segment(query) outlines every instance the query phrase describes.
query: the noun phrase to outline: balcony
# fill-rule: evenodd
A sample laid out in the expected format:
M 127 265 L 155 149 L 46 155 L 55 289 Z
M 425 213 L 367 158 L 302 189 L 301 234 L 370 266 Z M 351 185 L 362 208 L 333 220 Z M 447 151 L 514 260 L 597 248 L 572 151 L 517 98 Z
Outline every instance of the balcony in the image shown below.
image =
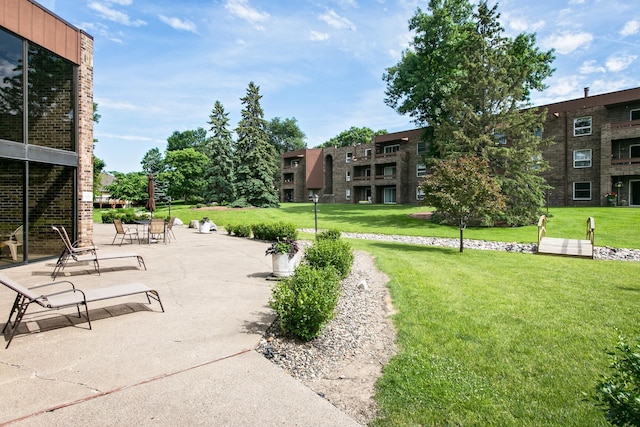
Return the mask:
M 640 164 L 640 157 L 635 157 L 631 158 L 613 159 L 612 158 L 611 164 L 612 166 L 623 165 L 627 165 Z

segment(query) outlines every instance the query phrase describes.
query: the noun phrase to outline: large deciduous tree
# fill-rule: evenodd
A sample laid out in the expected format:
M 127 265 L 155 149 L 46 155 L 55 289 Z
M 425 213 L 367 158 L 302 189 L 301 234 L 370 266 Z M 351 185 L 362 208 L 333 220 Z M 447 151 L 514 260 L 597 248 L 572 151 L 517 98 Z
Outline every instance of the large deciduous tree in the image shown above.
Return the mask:
M 513 38 L 506 37 L 499 21 L 497 5 L 491 8 L 482 0 L 475 9 L 468 0 L 430 0 L 429 5 L 430 15 L 418 9 L 410 21 L 409 28 L 416 33 L 411 48 L 404 52 L 401 60 L 394 66 L 387 69 L 383 77 L 387 84 L 385 102 L 401 114 L 409 114 L 418 125 L 432 127 L 428 164 L 433 164 L 442 159 L 471 155 L 488 161 L 491 175 L 496 176 L 508 204 L 498 218 L 513 226 L 528 223 L 535 219 L 544 203 L 544 193 L 547 187 L 540 174 L 548 165 L 541 158 L 541 149 L 552 141 L 539 138 L 546 115 L 530 106 L 530 91 L 545 89 L 543 81 L 552 74 L 553 51 L 541 52 L 535 45 L 535 35 L 522 33 Z
M 250 81 L 245 97 L 241 98 L 243 106 L 241 113 L 241 119 L 236 129 L 237 139 L 234 152 L 234 158 L 236 166 L 236 186 L 237 196 L 244 199 L 249 204 L 260 207 L 274 207 L 278 205 L 278 192 L 274 182 L 274 176 L 279 162 L 273 147 L 269 142 L 269 136 L 267 130 L 267 124 L 260 103 L 262 97 L 259 93 L 259 87 Z
M 113 182 L 105 187 L 105 191 L 109 193 L 112 199 L 118 199 L 130 201 L 138 203 L 145 201 L 148 197 L 147 186 L 148 188 L 148 179 L 146 175 L 140 172 L 122 173 L 113 171 L 113 172 L 115 178 Z
M 463 233 L 470 221 L 479 220 L 486 215 L 493 215 L 505 208 L 505 198 L 501 193 L 498 181 L 490 175 L 488 162 L 486 160 L 463 156 L 441 161 L 433 167 L 432 174 L 428 175 L 421 185 L 424 195 L 423 204 L 434 207 L 458 225 L 460 242 L 459 246 L 460 252 L 464 252 Z
M 283 120 L 279 117 L 276 117 L 267 123 L 267 129 L 269 137 L 269 141 L 279 155 L 288 151 L 292 151 L 306 148 L 305 140 L 306 136 L 304 132 L 298 126 L 296 118 L 287 118 Z
M 344 131 L 319 146 L 322 147 L 344 147 L 362 144 L 370 143 L 375 135 L 382 135 L 388 133 L 385 129 L 374 131 L 370 128 L 366 127 L 357 128 L 352 126 L 350 129 Z
M 234 201 L 236 196 L 235 187 L 235 176 L 232 147 L 233 143 L 232 133 L 229 127 L 229 122 L 228 113 L 225 112 L 223 104 L 217 99 L 211 112 L 209 121 L 211 134 L 210 138 L 205 146 L 204 153 L 209 159 L 209 163 L 205 172 L 205 177 L 207 184 L 205 195 L 205 200 L 220 203 L 230 202 Z
M 175 199 L 183 198 L 188 201 L 196 196 L 198 201 L 202 201 L 202 196 L 205 186 L 204 171 L 209 159 L 205 155 L 197 151 L 193 148 L 186 148 L 181 150 L 167 151 L 165 158 L 166 171 L 159 175 L 159 179 L 164 182 L 168 182 L 168 195 Z
M 167 140 L 167 145 L 166 152 L 189 148 L 193 148 L 197 151 L 201 151 L 207 142 L 206 130 L 200 127 L 195 130 L 175 131 Z

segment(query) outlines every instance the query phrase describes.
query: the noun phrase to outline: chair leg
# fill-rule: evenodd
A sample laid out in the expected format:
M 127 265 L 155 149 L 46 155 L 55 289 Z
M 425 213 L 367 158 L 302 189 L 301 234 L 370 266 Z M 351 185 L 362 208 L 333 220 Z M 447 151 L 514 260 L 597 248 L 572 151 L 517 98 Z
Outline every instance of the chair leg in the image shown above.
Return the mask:
M 30 303 L 23 300 L 18 303 L 18 305 L 15 319 L 12 326 L 12 330 L 9 339 L 5 348 L 6 349 L 8 348 L 14 336 L 17 331 L 19 325 Z
M 14 242 L 9 242 L 8 244 L 10 251 L 13 262 L 17 260 L 17 244 L 13 243 Z

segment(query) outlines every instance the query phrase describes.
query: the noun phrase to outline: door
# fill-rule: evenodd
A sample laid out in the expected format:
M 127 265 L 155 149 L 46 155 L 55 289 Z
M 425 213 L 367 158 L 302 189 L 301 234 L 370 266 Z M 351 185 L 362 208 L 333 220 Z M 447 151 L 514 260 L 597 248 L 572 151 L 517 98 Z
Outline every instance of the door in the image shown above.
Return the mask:
M 630 196 L 629 205 L 634 206 L 640 206 L 640 181 L 630 181 Z
M 394 187 L 388 187 L 384 188 L 384 203 L 387 204 L 391 204 L 396 203 L 396 188 Z

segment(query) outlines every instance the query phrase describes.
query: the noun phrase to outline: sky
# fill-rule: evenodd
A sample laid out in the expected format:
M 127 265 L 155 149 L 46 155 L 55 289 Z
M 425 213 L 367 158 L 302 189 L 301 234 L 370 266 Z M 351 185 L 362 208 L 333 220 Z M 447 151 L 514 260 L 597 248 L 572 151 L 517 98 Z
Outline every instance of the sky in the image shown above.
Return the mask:
M 237 126 L 242 108 L 241 102 L 251 81 L 259 86 L 265 120 L 295 118 L 311 149 L 353 126 L 395 132 L 417 128 L 408 116 L 401 116 L 384 103 L 386 85 L 382 77 L 386 69 L 398 63 L 404 50 L 409 48 L 413 36 L 408 29 L 408 22 L 418 8 L 428 10 L 428 0 L 38 0 L 39 4 L 94 37 L 94 97 L 101 119 L 94 127 L 95 155 L 105 161 L 107 171 L 130 172 L 141 171 L 140 161 L 150 149 L 157 148 L 164 153 L 167 139 L 174 132 L 202 128 L 209 130 L 209 116 L 216 101 L 220 101 L 229 115 L 231 130 Z M 549 88 L 532 94 L 532 104 L 541 105 L 583 97 L 585 87 L 589 87 L 591 95 L 640 87 L 640 11 L 632 0 L 503 0 L 498 2 L 501 23 L 509 37 L 523 32 L 534 33 L 540 50 L 555 50 L 554 75 L 545 81 Z

